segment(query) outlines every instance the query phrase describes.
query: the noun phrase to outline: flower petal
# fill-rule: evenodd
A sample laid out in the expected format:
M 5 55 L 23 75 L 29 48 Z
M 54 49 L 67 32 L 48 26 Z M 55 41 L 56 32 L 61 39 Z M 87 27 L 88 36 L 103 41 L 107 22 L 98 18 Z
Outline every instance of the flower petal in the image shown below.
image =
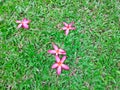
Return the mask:
M 53 54 L 57 53 L 56 52 L 55 50 L 48 50 L 48 53 Z
M 58 66 L 58 64 L 56 63 L 52 65 L 52 69 L 59 67 Z
M 60 62 L 60 59 L 58 55 L 56 55 L 55 58 L 56 58 L 56 62 Z
M 68 28 L 64 27 L 63 26 L 62 30 L 66 30 Z
M 71 26 L 75 23 L 73 22 L 72 22 L 68 25 Z
M 66 55 L 66 53 L 63 49 L 59 49 L 60 53 L 61 54 Z
M 69 25 L 65 22 L 62 23 L 66 26 L 67 26 Z
M 62 68 L 66 70 L 69 70 L 69 66 L 64 64 L 62 64 Z
M 21 23 L 21 21 L 20 20 L 16 20 L 16 23 Z
M 57 74 L 60 75 L 61 73 L 61 67 L 60 65 L 57 69 Z
M 71 30 L 75 30 L 76 28 L 75 27 L 71 27 Z
M 28 21 L 25 17 L 22 21 Z
M 28 21 L 24 21 L 24 23 L 28 23 L 27 24 L 31 22 L 30 20 L 26 20 Z
M 53 43 L 52 44 L 54 49 L 57 50 L 58 50 L 58 46 Z
M 26 24 L 30 23 L 30 20 L 27 20 L 25 17 L 23 20 L 23 23 L 27 23 Z
M 23 25 L 23 29 L 24 28 L 28 29 L 30 27 L 28 25 L 24 23 Z
M 18 29 L 22 27 L 22 24 L 19 24 L 17 28 L 18 28 Z
M 63 56 L 61 60 L 62 64 L 66 59 L 66 56 Z
M 67 34 L 68 36 L 69 30 L 68 28 L 65 32 L 66 36 Z

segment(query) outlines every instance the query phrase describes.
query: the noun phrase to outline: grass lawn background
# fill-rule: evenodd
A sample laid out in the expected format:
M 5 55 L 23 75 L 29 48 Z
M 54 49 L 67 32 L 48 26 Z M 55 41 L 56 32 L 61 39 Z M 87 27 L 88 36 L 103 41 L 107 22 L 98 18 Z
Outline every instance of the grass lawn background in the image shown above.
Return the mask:
M 120 90 L 120 1 L 118 0 L 57 0 L 0 0 L 0 78 L 0 84 L 1 90 L 11 89 L 14 90 Z M 53 55 L 47 53 L 48 50 L 53 49 L 51 42 L 56 43 L 59 47 L 64 49 L 67 53 L 67 59 L 65 62 L 65 64 L 69 65 L 70 69 L 69 71 L 63 70 L 61 75 L 59 76 L 56 75 L 56 70 L 51 68 L 52 64 L 56 61 Z M 63 27 L 62 21 L 69 23 L 73 21 L 75 22 L 75 27 L 78 28 L 74 31 L 70 31 L 67 37 L 61 29 L 59 28 Z M 21 29 L 16 29 L 18 24 L 14 21 L 23 19 L 25 17 L 31 21 L 29 30 Z

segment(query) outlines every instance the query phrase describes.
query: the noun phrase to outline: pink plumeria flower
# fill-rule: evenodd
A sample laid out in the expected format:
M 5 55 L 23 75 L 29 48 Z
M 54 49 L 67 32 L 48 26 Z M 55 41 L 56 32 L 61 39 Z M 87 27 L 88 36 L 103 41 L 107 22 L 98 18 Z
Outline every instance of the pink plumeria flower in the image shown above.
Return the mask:
M 63 49 L 59 48 L 58 47 L 58 46 L 53 43 L 52 43 L 54 50 L 48 50 L 48 53 L 58 55 L 63 54 L 61 55 L 66 55 L 66 53 Z
M 69 66 L 64 64 L 63 64 L 66 59 L 66 56 L 63 56 L 61 60 L 60 60 L 59 56 L 54 57 L 56 58 L 56 63 L 55 63 L 52 65 L 52 69 L 55 69 L 55 67 L 57 71 L 55 72 L 59 75 L 60 75 L 62 70 L 62 69 L 67 70 L 69 70 Z
M 68 24 L 65 22 L 63 22 L 64 26 L 62 29 L 63 30 L 65 30 L 65 33 L 67 36 L 70 30 L 75 30 L 77 28 L 73 27 L 74 22 L 72 22 L 69 24 Z
M 22 27 L 23 28 L 28 29 L 29 28 L 28 24 L 30 23 L 30 20 L 27 20 L 25 17 L 22 21 L 18 20 L 16 20 L 16 23 L 19 23 L 18 28 L 17 26 L 18 29 Z

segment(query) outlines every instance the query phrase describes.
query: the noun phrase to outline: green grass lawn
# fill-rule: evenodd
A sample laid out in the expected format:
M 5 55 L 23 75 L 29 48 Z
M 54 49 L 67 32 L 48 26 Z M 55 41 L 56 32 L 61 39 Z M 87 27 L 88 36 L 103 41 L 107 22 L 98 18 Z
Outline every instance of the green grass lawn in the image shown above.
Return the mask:
M 120 90 L 120 0 L 0 0 L 0 86 L 1 90 Z M 47 53 L 48 50 L 53 49 L 51 42 L 56 43 L 60 48 L 64 49 L 67 53 L 67 59 L 65 62 L 65 64 L 69 65 L 70 69 L 69 71 L 63 70 L 60 76 L 57 75 L 55 69 L 51 69 L 52 64 L 55 63 L 55 57 L 52 55 Z M 63 30 L 60 30 L 63 26 L 62 22 L 66 22 L 68 23 L 72 22 L 73 20 L 75 23 L 76 30 L 72 31 L 66 36 Z M 32 21 L 29 25 L 30 29 L 26 30 L 21 28 L 18 31 L 16 20 L 21 20 L 25 17 Z

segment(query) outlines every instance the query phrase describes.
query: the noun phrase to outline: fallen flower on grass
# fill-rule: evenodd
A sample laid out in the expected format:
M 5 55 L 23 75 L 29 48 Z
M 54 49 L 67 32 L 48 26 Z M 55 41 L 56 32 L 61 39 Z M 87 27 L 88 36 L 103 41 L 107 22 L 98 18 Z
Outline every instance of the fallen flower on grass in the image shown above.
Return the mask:
M 62 69 L 67 70 L 69 70 L 69 66 L 64 64 L 63 64 L 66 59 L 66 56 L 63 56 L 61 60 L 60 60 L 59 56 L 55 56 L 56 60 L 56 64 L 55 62 L 52 66 L 52 69 L 55 69 L 55 67 L 57 71 L 55 72 L 59 75 L 60 75 L 62 70 Z
M 58 46 L 53 43 L 52 43 L 54 50 L 48 50 L 48 53 L 58 55 L 63 54 L 61 55 L 66 55 L 66 53 L 63 49 L 59 48 L 58 47 Z
M 65 33 L 67 36 L 70 30 L 75 30 L 77 28 L 73 27 L 74 22 L 72 22 L 69 24 L 68 24 L 65 22 L 63 22 L 64 26 L 62 29 L 63 30 L 65 30 Z
M 17 26 L 18 29 L 22 27 L 23 28 L 28 29 L 29 28 L 28 24 L 30 23 L 30 20 L 27 20 L 25 17 L 24 19 L 20 21 L 21 20 L 16 20 L 16 23 L 19 23 L 18 28 Z

